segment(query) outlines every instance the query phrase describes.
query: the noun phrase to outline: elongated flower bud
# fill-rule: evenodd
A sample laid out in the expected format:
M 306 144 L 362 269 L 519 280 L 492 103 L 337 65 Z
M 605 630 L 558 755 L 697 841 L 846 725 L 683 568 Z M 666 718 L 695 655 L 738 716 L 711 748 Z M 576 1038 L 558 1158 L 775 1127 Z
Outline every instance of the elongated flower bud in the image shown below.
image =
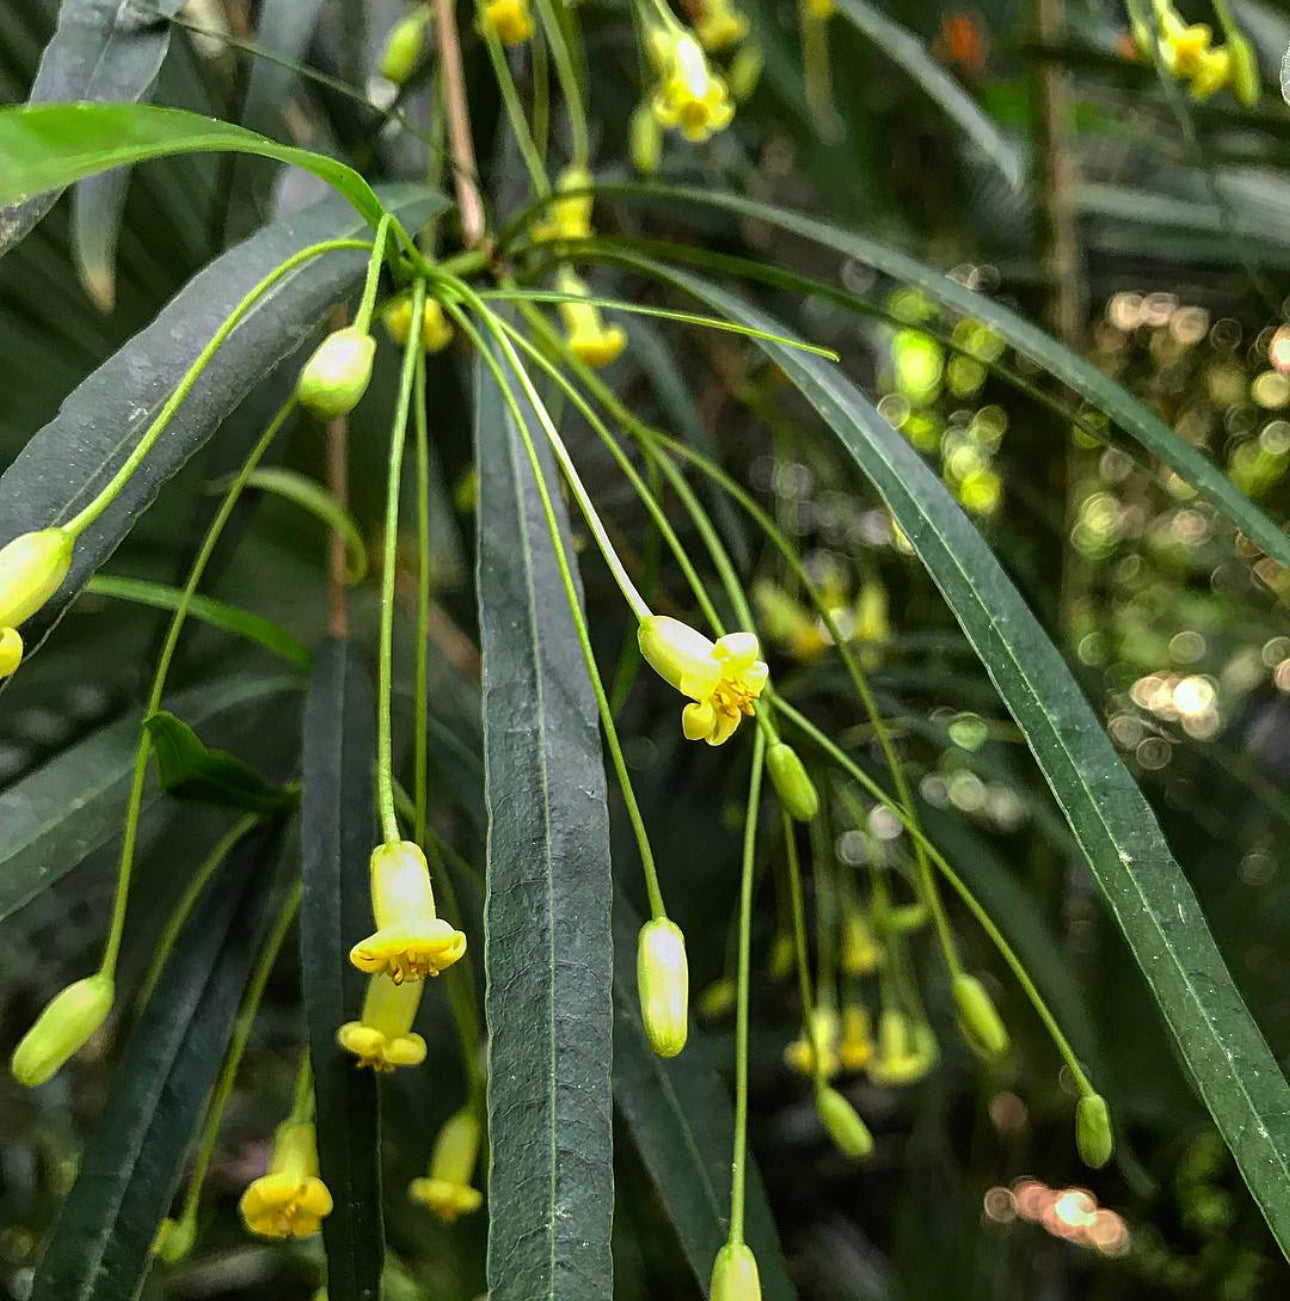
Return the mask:
M 19 535 L 0 549 L 0 628 L 16 628 L 45 605 L 63 583 L 71 563 L 74 539 L 62 528 L 52 527 Z
M 818 1090 L 816 1096 L 816 1110 L 823 1125 L 842 1154 L 854 1159 L 859 1159 L 871 1154 L 874 1144 L 870 1131 L 851 1103 L 835 1089 L 826 1086 Z
M 810 822 L 819 812 L 819 798 L 817 790 L 796 751 L 785 743 L 777 741 L 770 746 L 766 761 L 774 786 L 781 803 L 790 816 L 800 822 Z
M 402 19 L 391 29 L 384 48 L 380 68 L 381 75 L 396 85 L 403 85 L 415 70 L 424 50 L 426 29 L 430 18 L 430 9 L 422 8 Z
M 710 1301 L 761 1301 L 760 1281 L 756 1260 L 751 1250 L 746 1244 L 727 1242 L 719 1251 L 715 1259 L 709 1293 Z
M 1114 1143 L 1108 1108 L 1104 1098 L 1099 1094 L 1093 1093 L 1081 1097 L 1077 1105 L 1076 1118 L 1076 1131 L 1077 1147 L 1082 1161 L 1091 1168 L 1099 1169 L 1107 1164 L 1113 1152 Z
M 10 676 L 16 671 L 21 662 L 23 651 L 23 641 L 17 630 L 12 628 L 0 629 L 0 679 Z
M 966 973 L 960 973 L 953 981 L 953 992 L 958 1014 L 960 1030 L 971 1047 L 983 1057 L 996 1058 L 1006 1052 L 1010 1042 L 1007 1030 L 992 1000 L 979 979 Z
M 325 338 L 302 369 L 297 385 L 297 396 L 302 405 L 321 418 L 328 419 L 347 414 L 355 407 L 367 389 L 371 377 L 376 341 L 364 330 L 351 326 L 333 332 Z
M 633 113 L 629 125 L 630 155 L 634 166 L 639 173 L 645 176 L 652 176 L 657 170 L 661 159 L 662 143 L 662 129 L 648 103 L 641 103 Z
M 36 1087 L 48 1081 L 70 1057 L 80 1050 L 103 1024 L 111 1010 L 114 997 L 114 984 L 110 977 L 101 972 L 68 985 L 49 1003 L 16 1048 L 11 1060 L 11 1073 L 18 1082 L 28 1087 Z
M 1228 30 L 1225 45 L 1229 52 L 1232 88 L 1238 100 L 1243 106 L 1252 108 L 1257 105 L 1261 94 L 1260 73 L 1256 54 L 1248 38 L 1238 30 Z
M 645 923 L 639 935 L 637 974 L 642 1019 L 651 1047 L 658 1056 L 668 1058 L 678 1055 L 684 1047 L 688 1036 L 688 964 L 683 933 L 674 923 L 664 917 Z
M 737 103 L 741 103 L 750 97 L 755 90 L 760 80 L 764 64 L 764 56 L 761 46 L 755 41 L 746 41 L 737 51 L 728 69 L 727 80 L 731 96 Z

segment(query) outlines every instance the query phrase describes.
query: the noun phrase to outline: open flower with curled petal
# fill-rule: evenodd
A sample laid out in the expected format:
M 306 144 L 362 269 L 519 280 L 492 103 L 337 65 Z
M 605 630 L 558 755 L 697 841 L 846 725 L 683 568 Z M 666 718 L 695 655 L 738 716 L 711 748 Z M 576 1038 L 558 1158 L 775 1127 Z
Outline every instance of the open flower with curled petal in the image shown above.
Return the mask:
M 742 717 L 753 715 L 755 703 L 768 681 L 768 666 L 759 659 L 760 648 L 756 635 L 748 631 L 726 634 L 714 642 L 688 625 L 668 616 L 652 615 L 641 621 L 637 638 L 643 655 L 659 675 L 692 701 L 682 713 L 682 728 L 688 740 L 703 740 L 712 746 L 723 744 L 734 733 Z
M 482 1195 L 471 1183 L 480 1143 L 481 1130 L 480 1121 L 471 1107 L 465 1107 L 450 1118 L 444 1125 L 435 1142 L 428 1176 L 412 1180 L 408 1189 L 410 1198 L 424 1206 L 445 1223 L 453 1223 L 460 1215 L 475 1212 L 482 1203 Z
M 395 1068 L 419 1065 L 426 1058 L 425 1040 L 411 1029 L 421 1001 L 422 982 L 412 981 L 396 984 L 389 976 L 377 974 L 370 977 L 360 1020 L 347 1022 L 338 1029 L 336 1038 L 339 1046 L 356 1057 L 358 1066 L 385 1073 L 392 1072 Z
M 377 846 L 371 857 L 370 870 L 373 907 L 377 930 L 352 948 L 350 956 L 353 965 L 370 974 L 386 973 L 396 985 L 437 975 L 460 959 L 466 948 L 466 936 L 436 914 L 426 857 L 414 842 L 396 841 Z
M 315 1129 L 313 1123 L 289 1120 L 277 1128 L 269 1171 L 248 1186 L 239 1202 L 239 1210 L 247 1228 L 257 1236 L 282 1239 L 312 1236 L 320 1230 L 322 1220 L 331 1213 L 333 1202 L 330 1192 L 319 1177 Z
M 651 41 L 651 52 L 661 75 L 652 102 L 653 113 L 661 126 L 678 129 L 686 139 L 694 143 L 701 143 L 730 124 L 734 112 L 724 80 L 712 71 L 698 39 L 686 31 L 655 31 Z

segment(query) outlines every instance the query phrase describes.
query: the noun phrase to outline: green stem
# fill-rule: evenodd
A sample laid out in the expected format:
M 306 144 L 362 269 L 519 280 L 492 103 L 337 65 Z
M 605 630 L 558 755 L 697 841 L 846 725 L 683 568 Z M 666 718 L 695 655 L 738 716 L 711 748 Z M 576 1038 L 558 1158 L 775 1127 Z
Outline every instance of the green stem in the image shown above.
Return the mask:
M 534 190 L 539 197 L 549 194 L 551 189 L 540 154 L 531 132 L 507 58 L 497 35 L 488 25 L 483 24 L 483 37 L 494 72 L 505 112 L 531 180 Z
M 553 61 L 569 121 L 572 147 L 573 166 L 586 168 L 589 160 L 589 135 L 585 103 L 570 49 L 557 7 L 551 0 L 536 0 L 536 6 L 545 36 L 550 46 Z M 568 5 L 562 7 L 567 15 L 573 13 Z
M 194 385 L 218 350 L 259 299 L 281 280 L 305 262 L 326 252 L 347 249 L 372 249 L 372 244 L 355 238 L 320 242 L 298 251 L 263 278 L 238 304 L 215 332 L 184 375 L 153 421 L 112 478 L 92 501 L 62 527 L 74 538 L 78 537 L 107 509 L 164 432 Z
M 369 332 L 379 284 L 380 274 L 392 218 L 389 213 L 384 213 L 378 223 L 367 270 L 362 297 L 354 320 L 353 327 L 365 333 Z
M 412 328 L 406 344 L 396 411 L 392 431 L 388 468 L 381 601 L 378 674 L 377 790 L 382 829 L 387 842 L 399 841 L 400 835 L 395 806 L 392 743 L 392 695 L 393 637 L 400 496 L 404 451 L 408 421 L 419 355 L 423 357 L 420 329 Z M 419 322 L 424 314 L 425 282 L 417 277 L 412 289 L 412 321 Z
M 805 913 L 801 875 L 794 823 L 788 813 L 781 810 L 789 881 L 796 962 L 805 1036 L 811 1050 L 812 1068 L 816 1090 L 822 1089 L 827 1082 L 823 1069 L 824 1065 L 815 1034 L 814 1004 L 809 966 L 809 952 L 806 931 Z
M 425 356 L 423 350 L 419 355 L 414 381 L 413 414 L 416 448 L 418 580 L 416 619 L 414 726 L 414 840 L 420 845 L 425 844 L 427 823 L 428 777 L 428 633 L 430 602 L 429 438 L 428 434 Z
M 749 999 L 752 901 L 760 795 L 766 744 L 764 734 L 758 730 L 755 737 L 744 836 L 740 896 L 740 922 L 735 1059 L 736 1074 L 735 1127 L 732 1159 L 731 1214 L 728 1241 L 737 1245 L 744 1242 L 746 1164 L 748 1113 Z
M 310 1122 L 314 1116 L 315 1102 L 313 1087 L 313 1076 L 310 1053 L 307 1047 L 302 1051 L 296 1079 L 290 1120 L 297 1122 Z
M 157 666 L 144 717 L 153 715 L 160 706 L 170 665 L 195 592 L 220 536 L 252 472 L 295 407 L 294 395 L 284 405 L 270 422 L 236 476 L 207 531 L 173 615 Z M 118 877 L 110 926 L 100 970 L 110 976 L 114 976 L 124 928 L 129 890 L 151 745 L 148 730 L 141 729 L 126 812 Z

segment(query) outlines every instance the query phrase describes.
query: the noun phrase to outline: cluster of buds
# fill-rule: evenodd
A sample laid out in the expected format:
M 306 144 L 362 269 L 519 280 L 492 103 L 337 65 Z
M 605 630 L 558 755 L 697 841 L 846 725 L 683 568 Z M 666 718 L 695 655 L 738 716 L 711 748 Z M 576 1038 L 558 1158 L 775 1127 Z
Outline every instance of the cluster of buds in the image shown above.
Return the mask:
M 1213 42 L 1213 32 L 1209 24 L 1185 22 L 1169 0 L 1155 0 L 1156 31 L 1151 31 L 1134 22 L 1134 40 L 1144 58 L 1151 59 L 1153 43 L 1158 41 L 1164 66 L 1173 78 L 1188 85 L 1191 96 L 1199 103 L 1230 86 L 1238 100 L 1247 107 L 1255 106 L 1260 96 L 1260 81 L 1257 59 L 1249 40 L 1222 10 L 1224 41 L 1216 46 Z

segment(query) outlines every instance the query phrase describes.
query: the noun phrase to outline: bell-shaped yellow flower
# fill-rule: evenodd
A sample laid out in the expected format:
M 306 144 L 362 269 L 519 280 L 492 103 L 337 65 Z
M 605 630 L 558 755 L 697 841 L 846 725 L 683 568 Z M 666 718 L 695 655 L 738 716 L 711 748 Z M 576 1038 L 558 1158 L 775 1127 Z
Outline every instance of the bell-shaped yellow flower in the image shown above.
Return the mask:
M 1232 81 L 1233 67 L 1230 51 L 1225 47 L 1203 51 L 1198 58 L 1190 83 L 1189 93 L 1196 102 L 1203 102 L 1226 87 Z
M 651 1047 L 659 1057 L 669 1058 L 678 1055 L 684 1047 L 688 1036 L 688 1006 L 689 976 L 684 936 L 679 927 L 665 917 L 646 922 L 639 935 L 637 972 L 642 1021 Z
M 597 306 L 590 302 L 565 300 L 558 303 L 557 307 L 566 331 L 566 341 L 571 351 L 583 362 L 594 369 L 604 368 L 617 358 L 626 346 L 627 338 L 625 330 L 619 324 L 606 325 Z M 558 280 L 558 291 L 581 298 L 587 295 L 587 287 L 576 274 L 564 268 Z
M 421 330 L 422 346 L 428 354 L 440 352 L 450 344 L 454 336 L 454 330 L 445 313 L 440 302 L 427 297 L 424 303 Z M 412 328 L 412 306 L 411 295 L 403 294 L 394 298 L 382 309 L 381 319 L 392 341 L 400 347 L 406 344 Z
M 1173 10 L 1165 9 L 1160 14 L 1160 36 L 1161 50 L 1166 68 L 1175 77 L 1182 80 L 1190 79 L 1198 70 L 1203 55 L 1210 49 L 1212 38 L 1212 29 L 1206 24 L 1186 24 Z
M 562 171 L 556 181 L 556 197 L 548 204 L 545 219 L 532 227 L 532 238 L 538 241 L 587 239 L 594 233 L 591 220 L 594 204 L 594 195 L 591 191 L 592 177 L 585 167 L 569 166 Z
M 748 18 L 729 0 L 704 0 L 701 12 L 695 22 L 695 32 L 705 50 L 714 52 L 722 50 L 738 43 L 747 35 L 749 28 Z
M 669 616 L 651 615 L 640 623 L 638 638 L 643 657 L 663 679 L 693 701 L 682 713 L 682 729 L 688 740 L 703 740 L 714 746 L 722 744 L 734 733 L 742 717 L 754 714 L 754 704 L 768 681 L 768 666 L 759 659 L 760 647 L 755 633 L 737 632 L 724 635 L 715 643 L 688 625 Z
M 881 954 L 866 916 L 853 906 L 847 908 L 843 916 L 841 946 L 841 967 L 847 975 L 862 976 L 872 973 L 881 963 Z
M 358 1059 L 357 1065 L 385 1073 L 392 1072 L 395 1068 L 419 1065 L 426 1058 L 425 1040 L 412 1029 L 422 996 L 423 982 L 413 981 L 396 984 L 388 975 L 376 974 L 369 978 L 360 1020 L 346 1023 L 337 1030 L 337 1044 Z
M 15 629 L 47 603 L 61 585 L 71 565 L 74 538 L 62 528 L 52 527 L 19 535 L 0 549 L 0 628 Z
M 724 80 L 712 71 L 697 38 L 688 32 L 655 32 L 652 42 L 652 52 L 660 73 L 660 80 L 651 104 L 656 118 L 662 126 L 679 130 L 684 137 L 693 143 L 701 143 L 730 124 L 734 111 Z
M 910 1085 L 925 1077 L 936 1064 L 938 1049 L 930 1027 L 925 1023 L 913 1024 L 904 1013 L 896 1009 L 886 1009 L 880 1014 L 877 1052 L 869 1064 L 868 1073 L 873 1083 L 892 1086 Z
M 839 1073 L 841 1063 L 838 1054 L 838 1017 L 833 1009 L 817 1005 L 803 1028 L 801 1036 L 788 1044 L 784 1051 L 784 1062 L 793 1070 L 802 1075 L 814 1078 L 817 1074 L 816 1064 L 818 1058 L 820 1077 L 830 1080 Z
M 370 871 L 373 908 L 377 931 L 351 948 L 352 964 L 370 974 L 385 973 L 396 984 L 438 975 L 462 957 L 466 948 L 466 936 L 436 914 L 427 862 L 419 847 L 411 841 L 398 841 L 377 846 L 371 857 Z
M 534 34 L 534 23 L 527 0 L 486 0 L 480 20 L 480 32 L 493 32 L 504 46 L 513 46 L 522 44 Z
M 842 1009 L 841 1032 L 837 1047 L 837 1054 L 842 1069 L 848 1072 L 855 1072 L 864 1069 L 872 1059 L 874 1050 L 869 1013 L 862 1004 L 847 1004 Z
M 21 636 L 15 628 L 2 628 L 0 632 L 0 679 L 11 676 L 20 665 L 24 648 Z
M 333 1202 L 330 1192 L 319 1177 L 315 1127 L 309 1122 L 288 1120 L 277 1128 L 269 1171 L 250 1184 L 240 1199 L 239 1210 L 247 1229 L 257 1236 L 280 1239 L 308 1237 L 320 1231 L 322 1219 L 331 1213 Z
M 425 1206 L 444 1223 L 452 1223 L 461 1215 L 475 1212 L 482 1203 L 482 1193 L 471 1185 L 481 1138 L 481 1125 L 473 1109 L 468 1106 L 453 1115 L 444 1125 L 435 1142 L 428 1176 L 412 1180 L 408 1191 L 411 1199 Z
M 52 1078 L 71 1056 L 78 1052 L 102 1026 L 112 1009 L 114 998 L 114 982 L 110 976 L 100 972 L 66 987 L 50 1001 L 16 1047 L 11 1060 L 11 1073 L 17 1082 L 27 1087 L 37 1087 Z

